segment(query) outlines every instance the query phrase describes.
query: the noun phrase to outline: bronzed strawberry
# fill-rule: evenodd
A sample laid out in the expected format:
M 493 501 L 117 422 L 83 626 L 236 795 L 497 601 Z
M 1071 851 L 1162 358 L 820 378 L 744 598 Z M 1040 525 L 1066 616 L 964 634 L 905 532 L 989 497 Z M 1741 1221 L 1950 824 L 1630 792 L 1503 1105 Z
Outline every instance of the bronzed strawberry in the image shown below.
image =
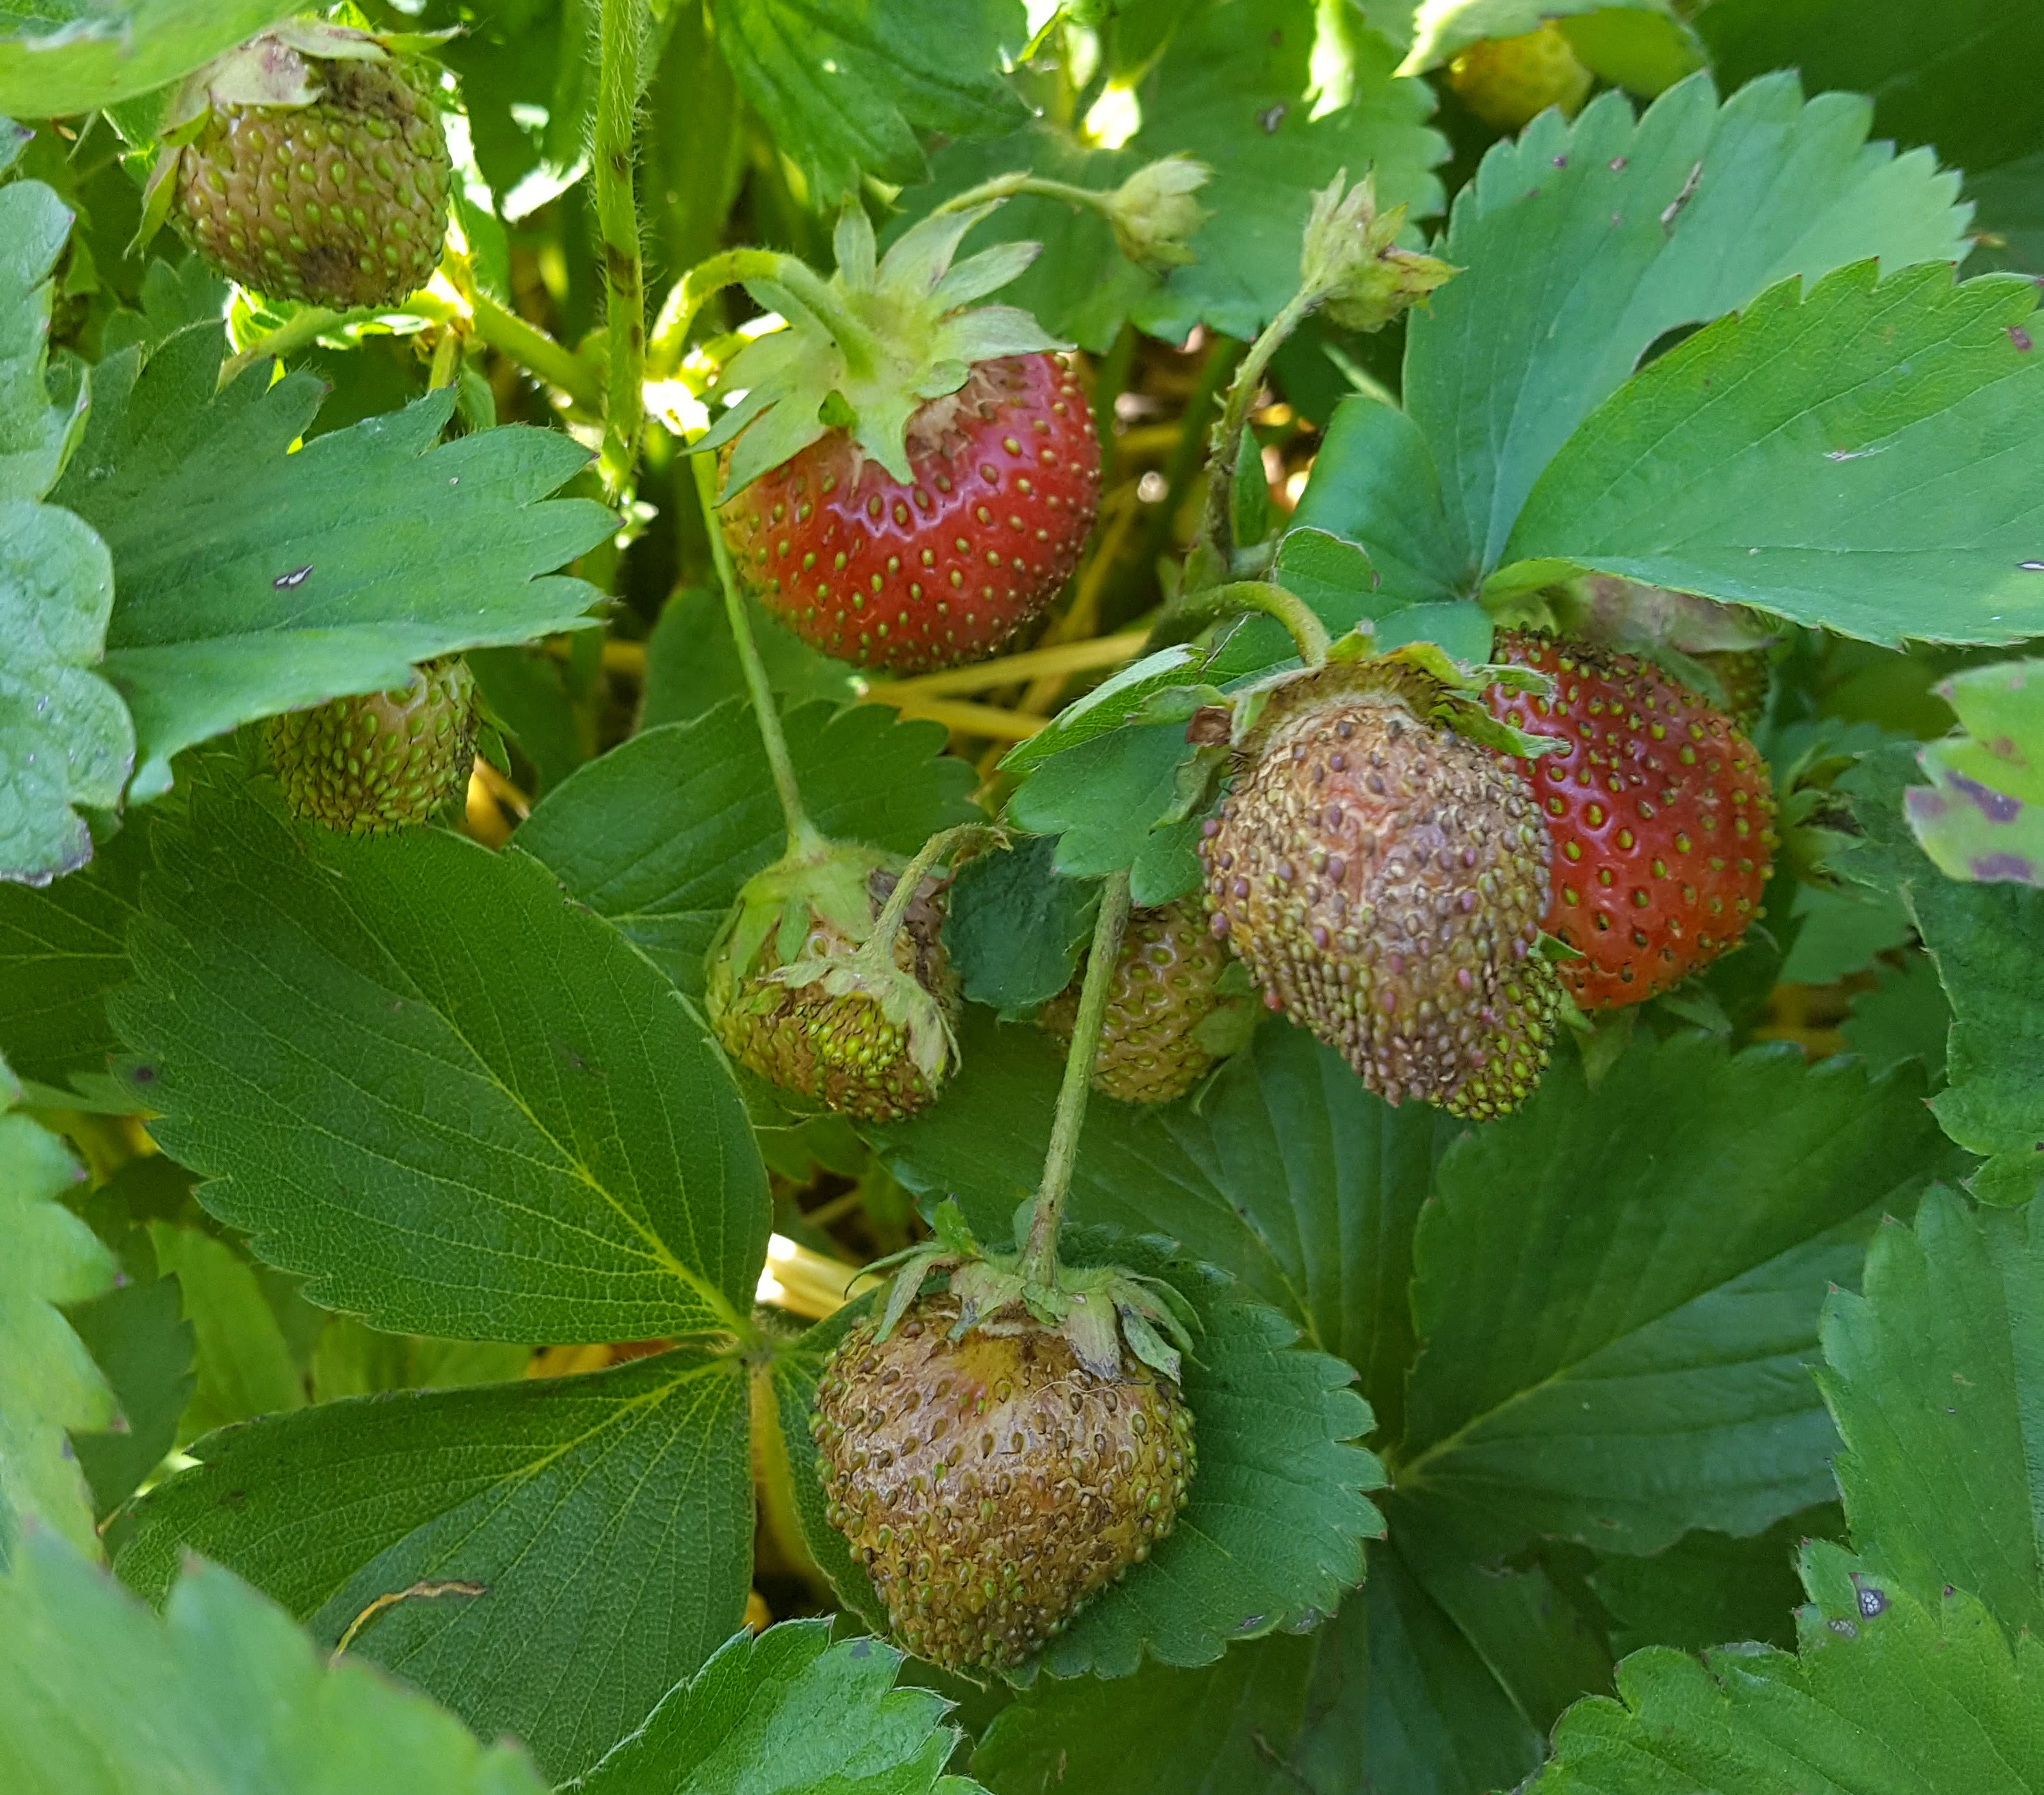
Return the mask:
M 1773 795 L 1766 764 L 1729 718 L 1650 661 L 1535 635 L 1500 634 L 1493 657 L 1553 675 L 1556 688 L 1551 699 L 1492 689 L 1492 713 L 1531 734 L 1558 738 L 1565 746 L 1520 767 L 1536 792 L 1554 849 L 1546 930 L 1585 956 L 1558 967 L 1563 982 L 1585 1009 L 1614 1008 L 1650 999 L 1737 944 L 1758 912 L 1775 844 Z
M 979 363 L 959 391 L 923 404 L 906 425 L 910 479 L 899 482 L 837 429 L 757 480 L 724 508 L 726 538 L 746 580 L 777 617 L 813 647 L 856 663 L 904 675 L 988 657 L 1054 598 L 1076 565 L 1097 508 L 1100 449 L 1087 400 L 1058 356 L 1044 353 Z
M 783 288 L 760 280 L 754 288 L 782 303 L 789 328 L 752 341 L 724 370 L 723 390 L 740 396 L 697 448 L 720 451 L 724 483 L 720 522 L 740 575 L 775 615 L 815 648 L 858 663 L 905 675 L 987 656 L 1048 604 L 1076 567 L 1097 508 L 1099 447 L 1086 399 L 1035 321 L 1015 308 L 969 303 L 1014 278 L 1035 255 L 1036 245 L 1006 244 L 952 266 L 960 236 L 992 206 L 925 218 L 877 260 L 871 227 L 861 210 L 848 208 L 837 229 L 838 270 L 828 282 L 782 257 Z
M 1341 1051 L 1368 1086 L 1393 1105 L 1411 1096 L 1478 1119 L 1511 1111 L 1530 1093 L 1546 1063 L 1558 995 L 1552 968 L 1536 951 L 1550 849 L 1525 781 L 1494 753 L 1437 717 L 1442 690 L 1414 668 L 1381 662 L 1333 663 L 1300 675 L 1271 693 L 1240 747 L 1232 786 L 1200 844 L 1214 930 L 1246 963 L 1269 1003 Z

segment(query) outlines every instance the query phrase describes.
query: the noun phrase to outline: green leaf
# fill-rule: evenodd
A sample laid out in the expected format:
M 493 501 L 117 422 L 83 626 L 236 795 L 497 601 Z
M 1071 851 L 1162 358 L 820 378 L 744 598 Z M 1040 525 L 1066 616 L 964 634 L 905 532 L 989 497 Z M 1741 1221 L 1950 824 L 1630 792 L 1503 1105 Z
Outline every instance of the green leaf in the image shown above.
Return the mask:
M 587 1375 L 335 1402 L 208 1436 L 191 1450 L 200 1462 L 137 1501 L 116 1563 L 124 1579 L 154 1600 L 169 1588 L 184 1549 L 199 1551 L 251 1580 L 331 1648 L 374 1602 L 419 1583 L 482 1585 L 484 1593 L 420 1595 L 383 1609 L 359 1631 L 348 1652 L 381 1663 L 451 1706 L 482 1735 L 513 1732 L 556 1780 L 584 1770 L 737 1629 L 743 1612 L 753 1524 L 744 1378 L 736 1359 L 680 1350 Z
M 67 1317 L 112 1389 L 119 1412 L 113 1428 L 72 1431 L 70 1440 L 91 1493 L 94 1521 L 103 1522 L 159 1465 L 175 1444 L 179 1421 L 195 1389 L 194 1328 L 181 1318 L 179 1284 L 173 1278 L 161 1277 L 124 1282 L 67 1310 Z
M 1431 1190 L 1435 1156 L 1456 1126 L 1438 1112 L 1417 1104 L 1394 1109 L 1368 1092 L 1339 1057 L 1301 1031 L 1273 1020 L 1227 1063 L 1198 1102 L 1149 1107 L 1097 1102 L 1089 1106 L 1069 1199 L 1074 1221 L 1173 1238 L 1193 1258 L 1221 1266 L 1301 1328 L 1313 1345 L 1352 1364 L 1386 1436 L 1396 1438 L 1404 1411 L 1404 1385 L 1415 1345 L 1408 1295 L 1413 1230 Z M 970 1010 L 961 1030 L 962 1063 L 941 1103 L 917 1121 L 884 1132 L 881 1143 L 897 1176 L 912 1190 L 935 1197 L 955 1192 L 982 1238 L 1006 1239 L 1014 1206 L 1033 1191 L 1051 1128 L 1062 1058 L 1034 1027 L 999 1027 Z
M 1533 1795 L 2016 1795 L 2044 1785 L 2044 1647 L 2026 1636 L 2011 1649 L 1992 1617 L 1970 1593 L 1951 1593 L 1927 1605 L 1837 1547 L 1819 1543 L 1803 1554 L 1803 1574 L 1812 1604 L 1798 1616 L 1800 1655 L 1732 1646 L 1696 1658 L 1662 1647 L 1639 1653 L 1619 1667 L 1619 1701 L 1589 1701 L 1570 1712 L 1556 1731 L 1554 1762 L 1531 1785 Z
M 2026 279 L 1994 275 L 1956 286 L 1944 266 L 1912 267 L 1881 282 L 1866 263 L 1830 275 L 1804 294 L 1788 282 L 1671 350 L 1611 398 L 1542 475 L 1511 537 L 1507 560 L 1554 559 L 1758 608 L 1869 640 L 2008 641 L 2044 630 L 2044 575 L 2036 571 L 2031 475 L 2044 428 L 2044 359 L 2032 348 L 2036 287 Z
M 1362 1538 L 1381 1534 L 1381 1516 L 1365 1494 L 1382 1482 L 1377 1460 L 1354 1442 L 1373 1426 L 1368 1405 L 1349 1387 L 1354 1373 L 1339 1360 L 1301 1345 L 1293 1326 L 1221 1273 L 1174 1254 L 1167 1243 L 1101 1230 L 1070 1235 L 1060 1242 L 1063 1258 L 1077 1265 L 1112 1263 L 1144 1275 L 1168 1278 L 1198 1317 L 1197 1355 L 1185 1358 L 1181 1389 L 1194 1417 L 1198 1466 L 1178 1523 L 1143 1566 L 1085 1607 L 1032 1662 L 1054 1678 L 1130 1676 L 1146 1658 L 1180 1666 L 1208 1663 L 1230 1643 L 1315 1625 L 1363 1578 Z M 847 1324 L 807 1336 L 790 1351 L 780 1376 L 782 1422 L 801 1519 L 813 1551 L 849 1606 L 877 1621 L 878 1604 L 861 1569 L 823 1520 L 816 1499 L 815 1448 L 805 1423 L 824 1354 Z
M 742 699 L 724 704 L 691 721 L 646 730 L 578 771 L 540 804 L 519 831 L 518 846 L 548 867 L 573 898 L 613 923 L 684 992 L 701 991 L 705 952 L 745 881 L 786 851 L 786 828 L 751 713 Z M 884 707 L 862 705 L 838 712 L 816 703 L 792 709 L 783 720 L 792 759 L 809 817 L 827 835 L 910 855 L 939 830 L 984 817 L 969 801 L 975 778 L 970 763 L 943 753 L 945 731 L 931 722 L 900 721 Z
M 2044 1495 L 2032 1449 L 2044 1413 L 2044 1243 L 2032 1239 L 2034 1205 L 2013 1211 L 1977 1210 L 1946 1190 L 1927 1194 L 1913 1228 L 1891 1220 L 1880 1229 L 1869 1251 L 1862 1294 L 1839 1291 L 1827 1304 L 1823 1338 L 1828 1369 L 1818 1374 L 1846 1447 L 1836 1464 L 1853 1536 L 1920 1601 L 1932 1601 L 1950 1585 L 1976 1594 L 2008 1632 L 2035 1633 L 2044 1618 L 2044 1555 L 2039 1555 Z
M 668 601 L 647 641 L 645 696 L 638 724 L 642 732 L 662 725 L 694 721 L 729 698 L 746 697 L 746 687 L 720 594 L 701 587 L 683 590 Z M 752 599 L 746 605 L 770 688 L 788 707 L 806 699 L 826 699 L 840 708 L 855 698 L 855 668 L 810 648 Z
M 248 1263 L 222 1241 L 199 1230 L 158 1224 L 151 1226 L 150 1235 L 159 1267 L 178 1281 L 183 1315 L 195 1335 L 197 1386 L 178 1432 L 186 1440 L 231 1424 L 304 1407 L 306 1393 L 281 1328 Z
M 893 1687 L 903 1655 L 878 1641 L 861 1637 L 832 1643 L 828 1620 L 807 1620 L 771 1626 L 757 1637 L 742 1633 L 726 1643 L 690 1681 L 672 1689 L 639 1730 L 624 1739 L 574 1787 L 582 1795 L 713 1795 L 740 1788 L 791 1795 L 924 1795 L 943 1787 L 949 1795 L 968 1795 L 975 1785 L 939 1780 L 961 1737 L 958 1728 L 942 1723 L 949 1704 L 928 1689 Z
M 107 546 L 76 516 L 36 502 L 55 481 L 84 418 L 85 385 L 76 379 L 71 402 L 52 404 L 46 383 L 46 345 L 53 290 L 47 278 L 68 233 L 71 215 L 48 186 L 27 180 L 0 188 L 0 636 L 10 646 L 0 672 L 0 879 L 40 884 L 73 870 L 91 857 L 92 841 L 79 805 L 109 810 L 118 803 L 135 752 L 134 728 L 119 696 L 91 670 L 101 659 L 114 594 Z
M 0 1041 L 21 1077 L 66 1093 L 75 1074 L 106 1082 L 108 1057 L 119 1049 L 105 1010 L 105 994 L 129 976 L 125 937 L 148 855 L 146 828 L 134 821 L 102 844 L 89 867 L 40 890 L 0 882 Z
M 1330 603 L 1347 602 L 1372 617 L 1405 604 L 1451 602 L 1462 596 L 1466 582 L 1463 556 L 1450 525 L 1431 451 L 1411 413 L 1365 396 L 1345 400 L 1335 413 L 1278 558 L 1288 581 L 1303 575 L 1307 583 L 1292 586 L 1327 620 Z M 1327 537 L 1350 544 L 1350 558 L 1343 561 L 1315 546 Z
M 1190 243 L 1194 258 L 1136 306 L 1134 321 L 1151 334 L 1181 342 L 1196 323 L 1245 340 L 1251 339 L 1296 291 L 1309 197 L 1345 168 L 1353 180 L 1372 172 L 1380 206 L 1409 206 L 1416 217 L 1439 211 L 1444 192 L 1433 169 L 1447 157 L 1446 140 L 1425 124 L 1434 100 L 1424 83 L 1394 77 L 1390 46 L 1366 33 L 1342 34 L 1338 64 L 1324 69 L 1315 64 L 1316 12 L 1311 0 L 1232 0 L 1232 3 L 1189 9 L 1160 59 L 1138 89 L 1143 123 L 1132 144 L 1143 162 L 1171 153 L 1188 153 L 1215 171 L 1198 198 L 1212 213 Z
M 1604 1557 L 1590 1578 L 1592 1587 L 1616 1620 L 1612 1633 L 1612 1649 L 1623 1655 L 1653 1643 L 1700 1653 L 1726 1641 L 1755 1642 L 1788 1648 L 1794 1645 L 1793 1615 L 1803 1593 L 1794 1569 L 1798 1544 L 1810 1536 L 1842 1532 L 1835 1505 L 1792 1516 L 1747 1539 L 1707 1531 L 1693 1532 L 1652 1557 Z
M 115 1413 L 112 1393 L 58 1305 L 83 1302 L 106 1290 L 113 1279 L 113 1262 L 89 1228 L 57 1201 L 84 1175 L 61 1141 L 13 1107 L 21 1093 L 13 1074 L 0 1059 L 0 1530 L 8 1509 L 40 1517 L 83 1550 L 95 1547 L 87 1488 L 65 1438 L 66 1430 L 106 1428 Z M 5 1562 L 6 1539 L 0 1531 L 0 1562 Z
M 1304 1725 L 1320 1636 L 1280 1637 L 1233 1649 L 1212 1664 L 1192 1669 L 1147 1664 L 1131 1679 L 1043 1682 L 998 1715 L 973 1753 L 972 1771 L 994 1795 L 1040 1795 L 1047 1789 L 1113 1789 L 1116 1795 L 1186 1795 L 1186 1792 L 1226 1791 L 1228 1795 L 1297 1795 L 1301 1787 L 1284 1756 Z
M 296 10 L 292 0 L 0 0 L 0 110 L 30 119 L 98 110 L 167 84 Z
M 1133 864 L 1151 844 L 1178 797 L 1178 768 L 1190 755 L 1182 721 L 1158 724 L 1128 723 L 1090 736 L 1039 763 L 1010 799 L 1006 815 L 1016 827 L 1035 834 L 1058 836 L 1055 862 L 1057 872 L 1071 878 L 1093 878 Z
M 1654 1551 L 1697 1527 L 1746 1535 L 1828 1496 L 1834 1433 L 1804 1366 L 1814 1356 L 1819 1313 L 1827 1285 L 1854 1282 L 1866 1240 L 1883 1211 L 1902 1213 L 1950 1156 L 1922 1103 L 1923 1078 L 1913 1067 L 1874 1082 L 1850 1060 L 1806 1067 L 1793 1049 L 1760 1048 L 1734 1057 L 1713 1040 L 1692 1035 L 1635 1044 L 1592 1092 L 1577 1055 L 1560 1054 L 1536 1095 L 1514 1117 L 1466 1136 L 1445 1155 L 1416 1240 L 1413 1309 L 1424 1348 L 1413 1371 L 1397 1474 L 1400 1490 L 1456 1513 L 1468 1532 L 1507 1549 L 1542 1533 L 1631 1553 Z
M 1865 1059 L 1877 1074 L 1909 1058 L 1921 1059 L 1934 1084 L 1942 1083 L 1951 1010 L 1934 963 L 1927 955 L 1914 951 L 1905 956 L 1901 970 L 1884 964 L 1874 967 L 1877 985 L 1854 997 L 1851 1014 L 1839 1027 L 1847 1048 Z
M 332 1663 L 276 1609 L 219 1567 L 195 1563 L 180 1578 L 161 1617 L 152 1614 L 48 1534 L 30 1530 L 11 1570 L 0 1575 L 0 1679 L 10 1693 L 0 1714 L 0 1784 L 21 1795 L 156 1795 L 162 1790 L 207 1790 L 212 1795 L 273 1795 L 283 1789 L 375 1788 L 382 1795 L 542 1795 L 544 1785 L 516 1745 L 483 1746 L 447 1713 L 363 1664 Z
M 530 1357 L 530 1347 L 513 1343 L 449 1341 L 417 1336 L 395 1335 L 373 1329 L 349 1316 L 329 1316 L 314 1343 L 309 1367 L 313 1398 L 317 1403 L 398 1389 L 463 1387 L 507 1381 L 521 1376 Z
M 321 383 L 301 372 L 271 386 L 266 363 L 214 394 L 223 339 L 211 325 L 179 332 L 142 364 L 131 351 L 99 366 L 86 435 L 54 496 L 97 528 L 112 552 L 117 599 L 107 634 L 106 672 L 133 710 L 142 752 L 130 796 L 144 800 L 168 789 L 171 755 L 253 719 L 344 694 L 402 685 L 413 663 L 468 647 L 506 644 L 577 625 L 597 594 L 578 579 L 538 577 L 594 546 L 616 528 L 612 514 L 590 501 L 544 499 L 586 462 L 587 453 L 561 432 L 513 425 L 434 445 L 455 402 L 451 387 L 289 451 L 317 410 Z
M 2034 996 L 2044 986 L 2044 891 L 2022 885 L 1964 883 L 1947 879 L 1937 871 L 1913 840 L 1902 813 L 1902 798 L 1915 770 L 1908 749 L 1871 755 L 1839 783 L 1850 795 L 1863 843 L 1838 863 L 1847 876 L 1900 891 L 1938 971 L 1954 1017 L 1946 1061 L 1947 1088 L 1933 1101 L 1938 1120 L 1953 1139 L 1988 1161 L 1969 1182 L 1976 1196 L 2018 1205 L 2034 1196 L 2044 1178 L 2044 1018 Z
M 472 650 L 466 658 L 486 711 L 515 742 L 537 775 L 537 790 L 549 790 L 590 756 L 563 663 L 542 648 L 504 648 Z
M 960 869 L 949 894 L 944 929 L 944 944 L 967 998 L 1012 1017 L 1055 997 L 1070 982 L 1091 927 L 1097 889 L 1058 876 L 1053 866 L 1058 844 L 1050 837 L 1024 837 L 1005 851 L 982 854 Z
M 547 868 L 514 848 L 498 855 L 437 831 L 372 840 L 292 830 L 228 762 L 194 792 L 190 828 L 158 828 L 159 859 L 133 939 L 137 978 L 111 1005 L 121 1036 L 144 1056 L 129 1080 L 163 1116 L 152 1132 L 177 1160 L 212 1179 L 200 1199 L 272 1264 L 308 1275 L 307 1297 L 394 1331 L 517 1341 L 647 1340 L 731 1327 L 748 1311 L 769 1227 L 764 1174 L 729 1075 L 694 1012 L 627 941 L 563 894 Z
M 1578 56 L 1598 75 L 1641 93 L 1655 94 L 1702 65 L 1704 57 L 1694 32 L 1679 18 L 1670 0 L 1427 0 L 1414 19 L 1415 39 L 1401 69 L 1416 73 L 1438 67 L 1478 41 L 1515 37 L 1537 30 L 1546 19 L 1558 22 Z
M 713 14 L 717 46 L 752 110 L 770 125 L 782 152 L 802 171 L 813 206 L 826 210 L 855 193 L 867 175 L 901 186 L 927 171 L 918 133 L 981 136 L 1014 128 L 1026 110 L 999 75 L 1003 48 L 1019 49 L 1028 35 L 1019 7 L 1005 0 L 964 0 L 934 12 L 909 0 L 736 0 Z
M 1931 785 L 1905 795 L 1905 809 L 1918 840 L 1939 869 L 1951 878 L 2044 885 L 2044 660 L 2029 660 L 1965 669 L 1936 688 L 1958 715 L 1961 732 L 1923 747 L 1919 758 Z
M 1955 178 L 1939 175 L 1927 152 L 1896 157 L 1888 145 L 1865 143 L 1871 109 L 1858 98 L 1826 94 L 1805 105 L 1792 75 L 1756 80 L 1720 108 L 1707 77 L 1695 75 L 1662 94 L 1637 122 L 1621 94 L 1596 99 L 1572 125 L 1551 113 L 1488 152 L 1474 181 L 1458 195 L 1440 254 L 1462 270 L 1409 325 L 1404 399 L 1438 467 L 1463 585 L 1507 560 L 1541 554 L 1529 525 L 1505 554 L 1515 521 L 1543 469 L 1593 409 L 1624 383 L 1641 357 L 1666 332 L 1722 314 L 1792 275 L 1815 279 L 1845 263 L 1877 255 L 1891 266 L 1961 256 L 1964 213 L 1952 205 Z M 1712 489 L 1712 522 L 1740 520 L 1742 506 Z M 1608 441 L 1604 419 L 1578 444 Z

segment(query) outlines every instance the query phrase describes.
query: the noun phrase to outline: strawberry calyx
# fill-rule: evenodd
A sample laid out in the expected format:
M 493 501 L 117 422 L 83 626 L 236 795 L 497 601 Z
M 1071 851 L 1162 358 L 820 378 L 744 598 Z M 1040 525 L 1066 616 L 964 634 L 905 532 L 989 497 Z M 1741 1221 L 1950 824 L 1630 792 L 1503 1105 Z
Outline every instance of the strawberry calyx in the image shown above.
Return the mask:
M 734 401 L 718 422 L 693 445 L 695 452 L 715 452 L 731 444 L 723 502 L 836 429 L 845 429 L 858 450 L 903 484 L 910 482 L 909 421 L 929 403 L 959 393 L 981 362 L 1070 348 L 1047 334 L 1028 313 L 1014 306 L 972 304 L 1022 274 L 1041 248 L 1036 243 L 1005 243 L 954 263 L 961 239 L 1000 202 L 960 211 L 935 213 L 916 224 L 879 257 L 870 221 L 855 206 L 842 214 L 834 235 L 838 268 L 827 280 L 793 256 L 763 252 L 746 286 L 760 304 L 786 318 L 788 328 L 751 340 L 723 370 L 717 389 Z
M 1085 1370 L 1103 1378 L 1118 1374 L 1124 1347 L 1143 1364 L 1178 1382 L 1198 1320 L 1185 1299 L 1167 1282 L 1112 1266 L 1077 1267 L 1058 1264 L 1047 1280 L 1031 1275 L 1024 1253 L 999 1254 L 983 1250 L 953 1198 L 946 1197 L 931 1213 L 934 1238 L 869 1266 L 869 1270 L 893 1272 L 879 1310 L 875 1339 L 883 1343 L 925 1287 L 947 1290 L 959 1301 L 959 1317 L 950 1333 L 954 1340 L 975 1329 L 997 1335 L 1033 1324 L 1062 1336 Z M 1026 1230 L 1030 1213 L 1026 1205 L 1017 1210 L 1017 1230 Z

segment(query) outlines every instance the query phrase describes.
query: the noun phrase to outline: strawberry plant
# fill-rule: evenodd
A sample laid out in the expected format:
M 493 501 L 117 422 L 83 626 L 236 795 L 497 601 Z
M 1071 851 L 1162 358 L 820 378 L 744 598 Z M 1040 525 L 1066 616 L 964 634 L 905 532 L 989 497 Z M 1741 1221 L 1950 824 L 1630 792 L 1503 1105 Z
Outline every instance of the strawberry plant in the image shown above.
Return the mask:
M 2044 1318 L 2044 11 L 1964 0 L 961 0 L 0 1 L 0 1789 L 1386 1795 L 1961 1795 L 2044 1789 L 2037 1336 Z

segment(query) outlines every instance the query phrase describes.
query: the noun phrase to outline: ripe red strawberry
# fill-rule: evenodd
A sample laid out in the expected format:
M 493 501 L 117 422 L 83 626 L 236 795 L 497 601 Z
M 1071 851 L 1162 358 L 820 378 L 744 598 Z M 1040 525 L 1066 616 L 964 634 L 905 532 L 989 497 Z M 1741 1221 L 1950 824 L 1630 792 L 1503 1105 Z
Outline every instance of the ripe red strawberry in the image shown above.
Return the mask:
M 959 391 L 924 403 L 907 422 L 910 481 L 901 482 L 863 452 L 844 429 L 834 429 L 747 487 L 722 513 L 725 537 L 746 579 L 778 618 L 813 647 L 840 658 L 905 675 L 988 657 L 1054 598 L 1077 564 L 1097 509 L 1101 456 L 1089 406 L 1058 357 L 1046 353 L 979 363 Z
M 741 576 L 782 621 L 816 648 L 850 661 L 905 675 L 987 656 L 1050 602 L 1075 567 L 1097 510 L 1100 453 L 1089 406 L 1046 336 L 1026 312 L 968 303 L 1015 278 L 1038 247 L 1008 243 L 952 266 L 959 238 L 993 206 L 925 218 L 879 259 L 865 213 L 849 208 L 836 231 L 837 271 L 827 282 L 789 257 L 777 258 L 779 279 L 752 285 L 789 318 L 788 328 L 754 340 L 724 370 L 723 390 L 740 395 L 728 413 L 696 446 L 722 454 L 722 532 Z
M 1554 848 L 1546 930 L 1585 956 L 1558 965 L 1563 982 L 1584 1009 L 1617 1008 L 1655 997 L 1739 943 L 1754 917 L 1772 866 L 1773 801 L 1766 764 L 1729 718 L 1649 660 L 1534 635 L 1503 634 L 1496 641 L 1494 659 L 1551 674 L 1558 688 L 1551 701 L 1492 688 L 1487 699 L 1494 714 L 1530 733 L 1558 737 L 1567 745 L 1521 767 L 1538 796 Z

